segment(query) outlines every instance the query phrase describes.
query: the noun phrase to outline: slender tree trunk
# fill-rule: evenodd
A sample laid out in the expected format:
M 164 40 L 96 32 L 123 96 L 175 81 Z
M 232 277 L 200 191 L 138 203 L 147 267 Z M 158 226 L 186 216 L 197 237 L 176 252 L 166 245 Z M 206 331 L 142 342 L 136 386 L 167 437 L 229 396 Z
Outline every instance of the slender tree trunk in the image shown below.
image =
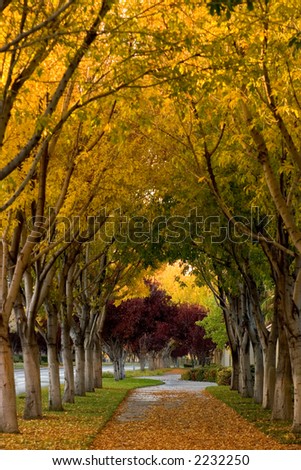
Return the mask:
M 49 372 L 49 378 L 48 401 L 48 409 L 51 411 L 63 411 L 62 398 L 61 394 L 60 379 L 59 363 L 57 353 L 57 346 L 53 344 L 48 344 L 47 347 L 48 364 Z
M 94 392 L 94 381 L 93 360 L 93 347 L 91 344 L 87 344 L 86 346 L 85 344 L 85 388 L 87 392 Z
M 285 293 L 286 303 L 286 331 L 288 343 L 292 373 L 293 386 L 294 406 L 292 432 L 296 434 L 301 434 L 301 254 L 296 261 L 295 278 L 294 284 L 292 278 L 290 278 L 291 286 L 287 285 Z M 292 297 L 290 300 L 290 292 L 292 292 Z
M 79 396 L 85 396 L 86 389 L 85 384 L 85 352 L 84 347 L 82 343 L 75 343 L 75 394 Z
M 276 372 L 276 379 L 274 395 L 274 400 L 272 412 L 272 420 L 291 420 L 293 416 L 293 407 L 292 384 L 292 379 L 290 359 L 289 355 L 287 339 L 283 326 L 279 325 L 278 329 L 279 333 L 278 344 L 278 358 Z
M 41 391 L 40 368 L 40 354 L 35 333 L 33 332 L 27 336 L 27 334 L 21 333 L 21 340 L 23 355 L 26 394 L 24 414 L 24 419 L 40 419 L 42 416 L 42 402 Z
M 0 432 L 9 433 L 18 433 L 18 427 L 16 405 L 16 397 L 14 375 L 14 370 L 12 352 L 9 340 L 8 329 L 7 325 L 4 324 L 3 320 L 0 315 Z
M 48 305 L 46 300 L 47 318 L 47 353 L 48 359 L 49 377 L 48 400 L 48 406 L 49 410 L 54 411 L 63 411 L 62 401 L 60 381 L 60 374 L 58 356 L 58 349 L 57 345 L 58 339 L 58 313 L 49 303 Z
M 9 338 L 9 326 L 8 326 L 11 309 L 5 312 L 5 302 L 7 297 L 8 283 L 8 244 L 7 244 L 4 236 L 0 241 L 0 433 L 17 433 L 18 430 L 16 399 L 13 358 L 11 346 Z
M 301 340 L 300 336 L 290 340 L 290 351 L 292 371 L 293 378 L 294 392 L 294 408 L 293 421 L 292 432 L 297 434 L 301 434 Z
M 222 310 L 226 328 L 227 334 L 229 341 L 229 346 L 231 351 L 232 363 L 232 367 L 231 384 L 230 389 L 239 391 L 240 375 L 240 352 L 239 337 L 237 334 L 237 327 L 234 320 L 233 316 L 234 306 L 234 302 L 229 295 L 228 302 L 226 302 L 227 296 L 219 284 L 219 292 L 218 301 Z
M 145 371 L 146 365 L 146 354 L 142 353 L 138 355 L 140 365 L 140 369 L 142 372 Z
M 115 358 L 113 362 L 114 366 L 114 379 L 117 381 L 122 380 L 125 378 L 124 361 L 123 356 L 121 355 Z
M 73 354 L 71 338 L 71 331 L 72 317 L 74 309 L 73 294 L 73 276 L 75 267 L 74 260 L 71 258 L 74 264 L 66 265 L 66 271 L 62 277 L 60 284 L 62 294 L 61 301 L 61 342 L 64 371 L 64 386 L 63 403 L 74 403 L 75 399 L 74 366 L 73 368 Z
M 231 349 L 232 364 L 232 368 L 231 383 L 230 389 L 238 391 L 239 389 L 239 385 L 240 365 L 240 361 L 238 348 L 234 348 L 236 349 Z
M 290 414 L 292 403 L 292 392 L 291 379 L 293 382 L 293 417 L 292 432 L 299 434 L 301 433 L 301 296 L 300 292 L 301 288 L 301 277 L 300 256 L 296 263 L 295 279 L 292 276 L 289 269 L 288 259 L 284 259 L 281 268 L 281 274 L 278 280 L 280 298 L 281 312 L 279 316 L 279 346 L 281 342 L 281 349 L 279 348 L 279 360 L 278 367 L 282 366 L 284 376 L 283 383 L 284 405 L 285 413 Z
M 121 344 L 117 341 L 112 340 L 109 342 L 105 341 L 105 349 L 111 360 L 113 364 L 114 370 L 114 379 L 117 381 L 121 380 L 125 378 L 125 374 L 124 363 L 125 356 L 122 344 Z
M 94 343 L 93 354 L 93 364 L 94 380 L 94 384 L 93 384 L 95 388 L 102 388 L 102 357 L 101 344 L 100 340 L 97 336 L 96 339 Z
M 263 398 L 263 391 L 264 369 L 264 365 L 262 349 L 260 344 L 259 341 L 254 345 L 253 346 L 254 350 L 255 366 L 255 372 L 254 389 L 253 396 L 255 403 L 262 404 Z
M 274 396 L 276 377 L 276 349 L 278 334 L 277 315 L 275 309 L 274 317 L 272 322 L 271 329 L 268 340 L 264 362 L 264 373 L 263 394 L 263 398 L 262 407 L 265 409 L 272 409 L 274 400 Z
M 249 336 L 247 331 L 245 331 L 242 339 L 242 343 L 240 349 L 240 367 L 239 388 L 239 392 L 242 397 L 253 397 L 253 386 L 251 374 L 250 363 L 250 345 Z
M 117 357 L 116 360 L 115 358 L 113 362 L 114 372 L 114 377 L 115 381 L 119 381 L 120 379 L 120 363 Z
M 251 302 L 249 302 L 248 319 L 248 332 L 251 342 L 254 354 L 254 368 L 255 370 L 254 375 L 253 398 L 255 403 L 262 404 L 263 396 L 263 390 L 264 368 L 263 353 L 262 349 L 262 345 L 259 339 L 258 331 L 253 317 L 253 311 L 251 306 Z
M 25 313 L 22 298 L 19 292 L 14 307 L 15 317 L 22 348 L 23 356 L 26 395 L 24 413 L 24 419 L 40 419 L 42 416 L 42 400 L 41 391 L 40 368 L 40 353 L 35 330 L 33 324 L 35 315 L 32 315 L 28 310 L 26 315 Z M 30 300 L 28 304 L 32 301 Z
M 63 403 L 74 403 L 75 388 L 74 385 L 74 378 L 73 359 L 71 343 L 70 334 L 70 329 L 64 320 L 61 325 L 61 332 L 62 354 L 64 370 L 64 386 Z
M 267 338 L 266 337 L 267 331 L 265 325 L 262 325 L 262 314 L 259 305 L 259 296 L 257 286 L 252 277 L 246 272 L 245 277 L 246 282 L 244 287 L 245 293 L 247 327 L 254 354 L 254 366 L 255 370 L 254 377 L 253 398 L 255 403 L 262 404 L 263 398 L 264 367 L 264 362 L 263 351 L 266 351 Z
M 140 364 L 140 370 L 143 371 L 145 370 L 146 366 L 147 354 L 147 350 L 145 342 L 146 342 L 146 339 L 145 334 L 139 341 L 139 349 L 138 356 Z
M 150 354 L 149 359 L 149 370 L 151 371 L 155 370 L 155 367 L 154 358 L 152 354 Z

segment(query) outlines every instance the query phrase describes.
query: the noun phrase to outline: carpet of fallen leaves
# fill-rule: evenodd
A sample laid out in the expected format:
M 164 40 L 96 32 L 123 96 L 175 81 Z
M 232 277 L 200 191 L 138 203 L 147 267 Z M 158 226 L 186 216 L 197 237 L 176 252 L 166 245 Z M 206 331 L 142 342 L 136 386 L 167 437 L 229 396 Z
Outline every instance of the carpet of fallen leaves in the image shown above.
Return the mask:
M 174 450 L 193 450 L 197 449 L 212 450 L 221 449 L 234 450 L 238 449 L 251 450 L 278 450 L 290 448 L 282 445 L 265 435 L 253 425 L 242 418 L 232 409 L 206 392 L 191 393 L 175 392 L 155 392 L 156 400 L 138 420 L 136 415 L 132 419 L 123 419 L 127 409 L 127 400 L 120 406 L 113 418 L 98 435 L 92 445 L 91 449 Z
M 75 449 L 85 448 L 95 428 L 96 423 L 91 420 L 91 425 L 86 423 L 76 422 L 69 417 L 67 413 L 63 413 L 58 416 L 54 414 L 46 417 L 40 420 L 27 421 L 20 419 L 19 422 L 20 433 L 16 434 L 6 434 L 0 436 L 0 449 L 19 450 L 28 450 Z M 101 420 L 99 416 L 98 420 L 99 424 Z
M 20 415 L 18 420 L 20 432 L 15 434 L 0 434 L 0 450 L 4 449 L 11 450 L 50 450 L 57 449 L 61 450 L 80 449 L 87 449 L 93 440 L 96 433 L 106 422 L 112 413 L 106 409 L 104 399 L 109 400 L 115 410 L 127 391 L 98 390 L 94 393 L 90 393 L 85 397 L 76 397 L 76 403 L 72 404 L 65 404 L 65 411 L 61 412 L 53 412 L 45 411 L 44 419 L 36 420 L 24 420 Z

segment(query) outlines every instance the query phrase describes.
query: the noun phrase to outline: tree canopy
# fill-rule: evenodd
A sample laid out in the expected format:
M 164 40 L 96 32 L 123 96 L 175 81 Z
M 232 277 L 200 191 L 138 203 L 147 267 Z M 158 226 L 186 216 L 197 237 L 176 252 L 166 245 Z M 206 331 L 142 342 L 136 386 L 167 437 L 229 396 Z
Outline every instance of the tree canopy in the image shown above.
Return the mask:
M 65 387 L 62 401 L 58 386 L 50 386 L 50 405 L 61 409 L 63 401 L 74 401 L 74 393 L 83 394 L 101 381 L 95 372 L 106 318 L 113 321 L 123 301 L 130 302 L 135 281 L 161 268 L 162 284 L 171 285 L 177 302 L 200 296 L 200 303 L 211 309 L 216 320 L 223 320 L 233 363 L 232 388 L 273 410 L 273 419 L 291 419 L 293 433 L 301 432 L 301 268 L 300 181 L 301 159 L 299 136 L 300 98 L 300 6 L 291 0 L 158 1 L 86 1 L 44 2 L 0 1 L 0 200 L 1 222 L 0 263 L 0 358 L 0 432 L 16 432 L 18 428 L 9 332 L 13 317 L 20 337 L 27 380 L 25 418 L 41 418 L 41 407 L 37 331 L 46 338 L 54 383 L 58 382 L 57 339 L 60 332 L 64 355 Z M 158 333 L 148 337 L 154 352 L 159 350 L 170 332 L 162 311 L 158 308 Z M 193 276 L 184 278 L 182 273 L 165 277 L 163 267 L 180 261 Z M 250 373 L 251 346 L 255 357 L 255 378 Z M 72 352 L 76 353 L 76 380 L 74 384 Z M 225 341 L 221 333 L 215 341 L 220 345 Z M 186 307 L 186 313 L 193 318 L 194 310 Z M 291 385 L 294 391 L 293 405 L 290 396 Z

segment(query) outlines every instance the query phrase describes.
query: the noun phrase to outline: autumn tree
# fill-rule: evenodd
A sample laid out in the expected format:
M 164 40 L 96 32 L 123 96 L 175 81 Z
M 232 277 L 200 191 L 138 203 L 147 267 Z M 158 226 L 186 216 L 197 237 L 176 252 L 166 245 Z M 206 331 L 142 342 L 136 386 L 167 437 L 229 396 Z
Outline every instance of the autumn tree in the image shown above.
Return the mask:
M 210 339 L 206 338 L 204 328 L 197 324 L 207 316 L 208 312 L 205 308 L 198 305 L 185 303 L 187 304 L 177 304 L 177 313 L 174 325 L 174 331 L 173 338 L 175 342 L 175 348 L 172 352 L 172 356 L 176 357 L 180 355 L 178 351 L 181 351 L 181 356 L 188 355 L 192 358 L 193 362 L 200 365 L 204 365 L 210 361 L 212 353 L 216 346 Z

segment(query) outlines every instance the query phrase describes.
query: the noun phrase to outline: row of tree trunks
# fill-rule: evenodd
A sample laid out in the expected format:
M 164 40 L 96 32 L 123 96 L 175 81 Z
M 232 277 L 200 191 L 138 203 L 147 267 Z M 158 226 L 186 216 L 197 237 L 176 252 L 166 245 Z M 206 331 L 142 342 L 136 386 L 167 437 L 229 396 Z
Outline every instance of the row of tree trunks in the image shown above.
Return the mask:
M 232 376 L 231 389 L 236 390 L 244 397 L 252 397 L 256 403 L 261 403 L 263 407 L 272 409 L 272 419 L 276 420 L 280 419 L 291 420 L 293 416 L 292 383 L 291 360 L 289 351 L 287 334 L 284 325 L 284 306 L 282 293 L 276 287 L 274 314 L 267 342 L 265 341 L 265 335 L 259 335 L 254 321 L 256 317 L 252 313 L 252 298 L 246 303 L 249 293 L 245 286 L 241 285 L 241 296 L 228 294 L 227 300 L 221 303 L 223 309 L 229 337 L 232 356 Z M 255 366 L 254 384 L 251 376 L 250 359 L 250 344 L 252 344 Z M 260 338 L 264 339 L 261 343 Z

